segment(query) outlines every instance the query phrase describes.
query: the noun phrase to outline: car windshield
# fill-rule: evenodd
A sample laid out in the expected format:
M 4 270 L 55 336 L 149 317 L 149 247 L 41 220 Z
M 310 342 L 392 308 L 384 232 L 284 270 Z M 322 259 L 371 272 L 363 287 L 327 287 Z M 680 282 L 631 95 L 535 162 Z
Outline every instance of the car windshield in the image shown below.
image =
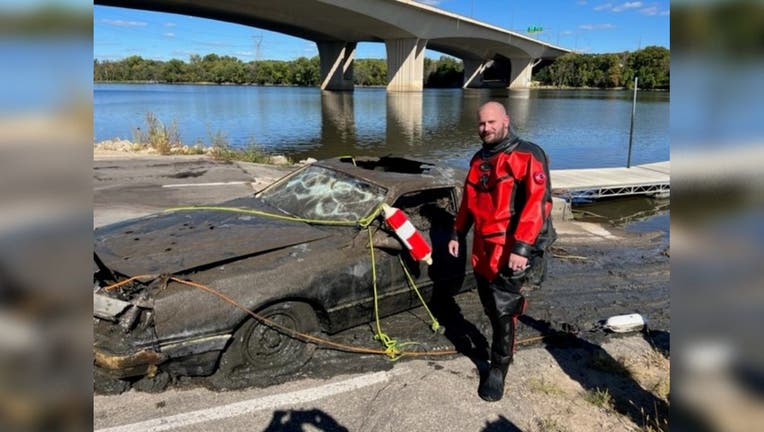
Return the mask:
M 317 166 L 309 166 L 263 192 L 260 197 L 271 205 L 292 215 L 308 219 L 321 220 L 349 220 L 356 221 L 370 213 L 375 206 L 384 200 L 386 190 L 381 187 L 343 173 Z

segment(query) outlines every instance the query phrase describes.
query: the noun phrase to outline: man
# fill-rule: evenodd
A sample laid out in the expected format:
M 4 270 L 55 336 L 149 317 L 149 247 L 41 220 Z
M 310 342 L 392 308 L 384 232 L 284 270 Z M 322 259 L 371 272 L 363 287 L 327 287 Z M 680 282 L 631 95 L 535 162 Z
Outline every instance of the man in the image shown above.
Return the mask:
M 525 310 L 526 301 L 520 291 L 528 268 L 539 256 L 542 250 L 539 240 L 548 238 L 553 232 L 549 216 L 552 208 L 548 163 L 545 152 L 536 144 L 520 139 L 509 131 L 510 120 L 503 105 L 489 101 L 480 107 L 477 114 L 478 126 L 482 147 L 472 158 L 464 189 L 464 195 L 455 221 L 454 232 L 448 246 L 449 253 L 455 257 L 459 255 L 459 244 L 474 223 L 474 238 L 472 254 L 472 263 L 482 305 L 491 323 L 493 332 L 489 372 L 479 386 L 478 395 L 486 401 L 498 401 L 503 397 L 506 373 L 513 358 L 516 319 Z

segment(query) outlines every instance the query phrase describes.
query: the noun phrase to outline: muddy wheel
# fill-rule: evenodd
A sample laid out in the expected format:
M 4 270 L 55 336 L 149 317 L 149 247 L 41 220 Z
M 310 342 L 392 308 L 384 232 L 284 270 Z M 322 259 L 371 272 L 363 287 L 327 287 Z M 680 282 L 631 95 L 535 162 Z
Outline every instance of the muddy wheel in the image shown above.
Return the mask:
M 218 370 L 210 378 L 210 383 L 214 388 L 229 389 L 268 385 L 277 382 L 279 377 L 291 374 L 300 369 L 311 357 L 316 348 L 315 344 L 307 343 L 284 332 L 251 318 L 236 331 L 227 349 L 222 354 Z M 259 315 L 284 327 L 293 329 L 300 333 L 316 335 L 319 331 L 319 323 L 315 313 L 308 304 L 296 302 L 286 302 L 270 306 L 258 312 Z

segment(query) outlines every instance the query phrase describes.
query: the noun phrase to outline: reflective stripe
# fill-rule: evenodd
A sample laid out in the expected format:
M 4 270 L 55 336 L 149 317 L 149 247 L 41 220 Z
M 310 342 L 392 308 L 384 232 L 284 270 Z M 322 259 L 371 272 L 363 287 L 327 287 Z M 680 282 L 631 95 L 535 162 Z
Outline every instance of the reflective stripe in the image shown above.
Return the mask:
M 416 233 L 416 229 L 410 221 L 406 220 L 403 225 L 400 226 L 396 231 L 400 238 L 404 240 L 404 241 Z

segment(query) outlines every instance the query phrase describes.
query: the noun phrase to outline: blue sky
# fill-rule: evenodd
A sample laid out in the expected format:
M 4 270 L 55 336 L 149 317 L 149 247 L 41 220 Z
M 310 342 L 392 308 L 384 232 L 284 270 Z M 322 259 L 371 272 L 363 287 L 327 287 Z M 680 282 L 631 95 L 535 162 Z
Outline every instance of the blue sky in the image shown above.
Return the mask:
M 542 27 L 544 32 L 532 34 L 535 38 L 583 53 L 605 53 L 632 51 L 652 45 L 669 47 L 669 1 L 611 1 L 597 0 L 523 1 L 501 0 L 423 0 L 422 3 L 524 34 L 530 26 Z M 234 56 L 245 62 L 258 59 L 290 60 L 302 56 L 311 57 L 319 54 L 315 43 L 305 40 L 256 28 L 186 16 L 95 5 L 93 9 L 94 27 L 94 58 L 101 60 L 118 60 L 135 54 L 147 59 L 166 60 L 176 58 L 186 62 L 191 54 L 205 55 L 211 53 Z M 385 48 L 383 43 L 358 43 L 356 58 L 385 58 Z M 426 56 L 437 59 L 442 54 L 428 49 Z

